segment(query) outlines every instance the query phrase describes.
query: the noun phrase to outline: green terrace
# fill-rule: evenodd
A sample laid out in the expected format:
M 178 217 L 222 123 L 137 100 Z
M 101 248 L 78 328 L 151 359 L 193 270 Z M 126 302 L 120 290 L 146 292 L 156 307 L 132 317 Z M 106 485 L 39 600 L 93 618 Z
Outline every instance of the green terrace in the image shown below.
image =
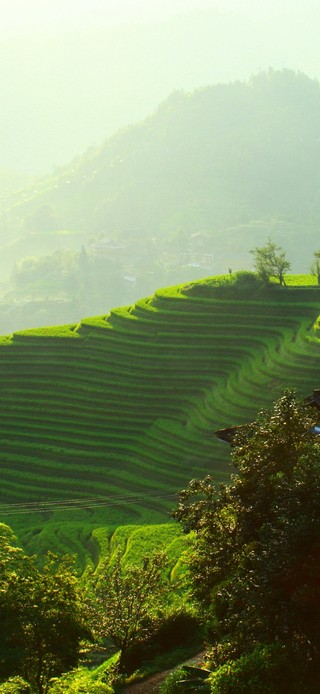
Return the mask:
M 90 537 L 94 528 L 115 527 L 128 523 L 159 523 L 168 521 L 177 491 L 185 486 L 190 478 L 212 474 L 218 482 L 227 479 L 231 472 L 229 448 L 215 437 L 215 430 L 251 420 L 261 408 L 269 405 L 287 387 L 294 387 L 301 396 L 308 396 L 319 384 L 320 342 L 317 336 L 320 310 L 320 289 L 295 287 L 274 289 L 255 297 L 234 293 L 221 297 L 206 283 L 195 283 L 161 290 L 129 307 L 112 310 L 109 315 L 83 319 L 80 324 L 23 331 L 0 339 L 0 459 L 1 463 L 0 520 L 11 524 L 32 551 L 61 542 L 80 554 L 84 551 L 84 537 Z

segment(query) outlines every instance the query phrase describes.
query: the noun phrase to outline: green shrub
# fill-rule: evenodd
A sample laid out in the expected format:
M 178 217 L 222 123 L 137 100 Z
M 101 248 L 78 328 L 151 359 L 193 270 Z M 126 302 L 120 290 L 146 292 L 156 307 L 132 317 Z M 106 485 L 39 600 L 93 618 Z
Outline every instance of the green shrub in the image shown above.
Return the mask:
M 48 694 L 113 694 L 113 688 L 103 681 L 103 673 L 98 677 L 86 668 L 80 668 L 55 680 L 50 687 Z
M 194 297 L 205 298 L 233 298 L 237 298 L 237 294 L 240 292 L 243 294 L 259 294 L 265 287 L 255 272 L 247 271 L 240 271 L 233 274 L 223 275 L 202 280 L 185 287 L 183 292 Z
M 200 630 L 199 621 L 195 616 L 187 612 L 179 611 L 168 616 L 162 623 L 154 638 L 160 650 L 163 652 L 185 645 L 197 639 Z
M 160 692 L 166 694 L 187 694 L 187 692 L 198 692 L 202 694 L 210 694 L 210 685 L 208 678 L 209 671 L 197 667 L 185 665 L 173 672 L 164 682 Z
M 232 286 L 236 287 L 236 288 L 244 291 L 248 291 L 257 289 L 261 289 L 262 284 L 260 279 L 255 272 L 245 271 L 239 271 L 232 276 L 231 281 Z
M 284 648 L 279 644 L 275 644 L 271 646 L 258 646 L 251 653 L 244 655 L 236 660 L 227 662 L 218 669 L 211 677 L 211 694 L 292 694 L 299 691 L 295 688 L 295 678 L 294 674 L 290 669 L 290 665 Z
M 0 694 L 32 694 L 33 691 L 30 684 L 18 676 L 10 678 L 4 683 L 0 685 Z
M 184 671 L 181 667 L 180 669 L 176 670 L 169 675 L 165 680 L 160 687 L 160 694 L 176 694 L 181 693 L 181 689 L 180 682 L 184 675 Z
M 171 614 L 161 622 L 155 634 L 149 639 L 138 643 L 129 650 L 126 656 L 125 663 L 127 672 L 132 672 L 140 666 L 141 664 L 158 656 L 181 648 L 185 648 L 198 641 L 200 646 L 202 642 L 201 637 L 199 622 L 196 617 L 189 613 L 182 610 Z

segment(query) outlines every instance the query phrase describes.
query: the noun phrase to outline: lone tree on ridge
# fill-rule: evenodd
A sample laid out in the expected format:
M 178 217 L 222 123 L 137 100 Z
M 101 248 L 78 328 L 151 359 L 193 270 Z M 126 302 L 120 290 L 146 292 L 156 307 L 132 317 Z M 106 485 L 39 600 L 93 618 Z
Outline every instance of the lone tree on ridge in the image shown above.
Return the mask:
M 257 273 L 266 284 L 269 284 L 271 276 L 276 277 L 279 281 L 280 286 L 286 285 L 285 280 L 284 273 L 291 269 L 291 264 L 286 258 L 285 251 L 279 246 L 278 246 L 269 238 L 266 245 L 263 247 L 257 247 L 251 250 L 250 252 L 254 257 L 255 268 Z
M 310 266 L 310 270 L 311 274 L 317 277 L 317 282 L 319 286 L 320 284 L 320 250 L 316 251 L 314 251 L 314 256 L 312 262 Z

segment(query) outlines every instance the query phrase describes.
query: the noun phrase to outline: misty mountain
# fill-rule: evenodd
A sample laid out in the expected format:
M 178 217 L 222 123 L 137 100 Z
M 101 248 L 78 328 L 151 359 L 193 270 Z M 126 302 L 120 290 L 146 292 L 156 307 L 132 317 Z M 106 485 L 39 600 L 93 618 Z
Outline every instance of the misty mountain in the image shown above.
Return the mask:
M 98 145 L 123 127 L 145 117 L 175 89 L 192 90 L 200 86 L 243 79 L 272 65 L 278 69 L 288 65 L 314 77 L 320 76 L 320 62 L 318 46 L 319 4 L 314 0 L 293 0 L 289 3 L 269 0 L 267 4 L 250 0 L 144 0 L 121 1 L 117 0 L 83 0 L 76 4 L 71 0 L 45 0 L 17 0 L 13 3 L 3 1 L 7 7 L 1 14 L 0 69 L 0 86 L 3 105 L 0 116 L 1 148 L 1 166 L 40 175 L 66 163 L 89 146 Z M 11 14 L 11 32 L 5 25 Z M 119 19 L 110 16 L 110 5 Z
M 4 107 L 0 115 L 0 131 L 2 135 L 1 161 L 3 166 L 33 173 L 45 173 L 57 165 L 63 165 L 89 146 L 98 144 L 124 126 L 143 118 L 175 88 L 194 89 L 200 85 L 244 77 L 257 69 L 257 65 L 269 66 L 270 60 L 265 43 L 270 44 L 270 32 L 267 25 L 260 26 L 247 16 L 241 18 L 227 10 L 222 12 L 212 8 L 206 10 L 196 7 L 191 11 L 185 6 L 182 12 L 156 20 L 146 14 L 109 24 L 108 1 L 101 3 L 101 17 L 97 15 L 88 0 L 82 0 L 89 10 L 86 20 L 80 21 L 80 8 L 74 9 L 64 24 L 39 26 L 0 40 L 0 86 Z M 241 46 L 249 42 L 259 57 L 255 59 L 241 54 Z M 276 39 L 272 43 L 273 57 L 278 65 L 284 62 L 276 49 Z M 229 47 L 228 61 L 225 54 L 226 43 Z M 37 1 L 40 6 L 51 4 Z M 31 6 L 38 0 L 29 0 Z M 61 0 L 56 2 L 57 6 L 63 4 Z M 146 6 L 154 4 L 148 0 Z
M 0 264 L 1 278 L 0 333 L 6 334 L 25 328 L 79 321 L 82 316 L 104 314 L 116 306 L 129 304 L 156 291 L 159 287 L 252 267 L 251 249 L 266 242 L 268 237 L 284 248 L 295 273 L 308 273 L 314 250 L 319 248 L 318 233 L 320 218 L 320 87 L 318 82 L 289 70 L 268 70 L 245 81 L 212 86 L 192 92 L 174 91 L 148 119 L 119 131 L 99 148 L 93 148 L 53 174 L 19 189 L 23 182 L 16 179 L 16 188 L 4 177 L 0 200 Z
M 269 70 L 246 81 L 212 86 L 190 93 L 176 91 L 169 96 L 152 116 L 133 126 L 120 131 L 100 148 L 92 150 L 49 179 L 44 179 L 23 194 L 8 211 L 10 229 L 18 222 L 25 235 L 39 233 L 49 235 L 65 229 L 71 229 L 83 237 L 98 236 L 125 240 L 135 237 L 166 239 L 184 249 L 194 233 L 206 234 L 208 250 L 216 254 L 218 262 L 216 270 L 223 271 L 229 263 L 248 267 L 250 249 L 269 235 L 285 246 L 295 271 L 308 271 L 312 251 L 317 244 L 317 230 L 320 217 L 320 84 L 301 73 Z

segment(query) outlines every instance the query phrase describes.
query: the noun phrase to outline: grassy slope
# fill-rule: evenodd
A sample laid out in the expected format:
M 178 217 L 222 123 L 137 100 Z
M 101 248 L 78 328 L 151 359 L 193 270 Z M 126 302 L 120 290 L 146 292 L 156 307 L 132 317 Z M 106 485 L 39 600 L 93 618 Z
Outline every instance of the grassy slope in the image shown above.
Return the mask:
M 313 329 L 320 312 L 320 290 L 291 288 L 257 300 L 230 298 L 224 300 L 201 295 L 201 285 L 184 286 L 157 291 L 155 296 L 140 301 L 132 307 L 113 310 L 110 315 L 86 319 L 75 325 L 21 332 L 0 341 L 0 385 L 1 461 L 0 520 L 12 525 L 31 551 L 42 551 L 48 547 L 96 555 L 97 549 L 92 532 L 97 526 L 113 528 L 125 524 L 158 523 L 168 520 L 167 512 L 174 504 L 175 493 L 192 477 L 213 473 L 219 481 L 229 474 L 229 449 L 214 437 L 215 429 L 249 420 L 263 406 L 268 406 L 286 386 L 295 387 L 301 395 L 309 395 L 319 384 L 320 344 Z

